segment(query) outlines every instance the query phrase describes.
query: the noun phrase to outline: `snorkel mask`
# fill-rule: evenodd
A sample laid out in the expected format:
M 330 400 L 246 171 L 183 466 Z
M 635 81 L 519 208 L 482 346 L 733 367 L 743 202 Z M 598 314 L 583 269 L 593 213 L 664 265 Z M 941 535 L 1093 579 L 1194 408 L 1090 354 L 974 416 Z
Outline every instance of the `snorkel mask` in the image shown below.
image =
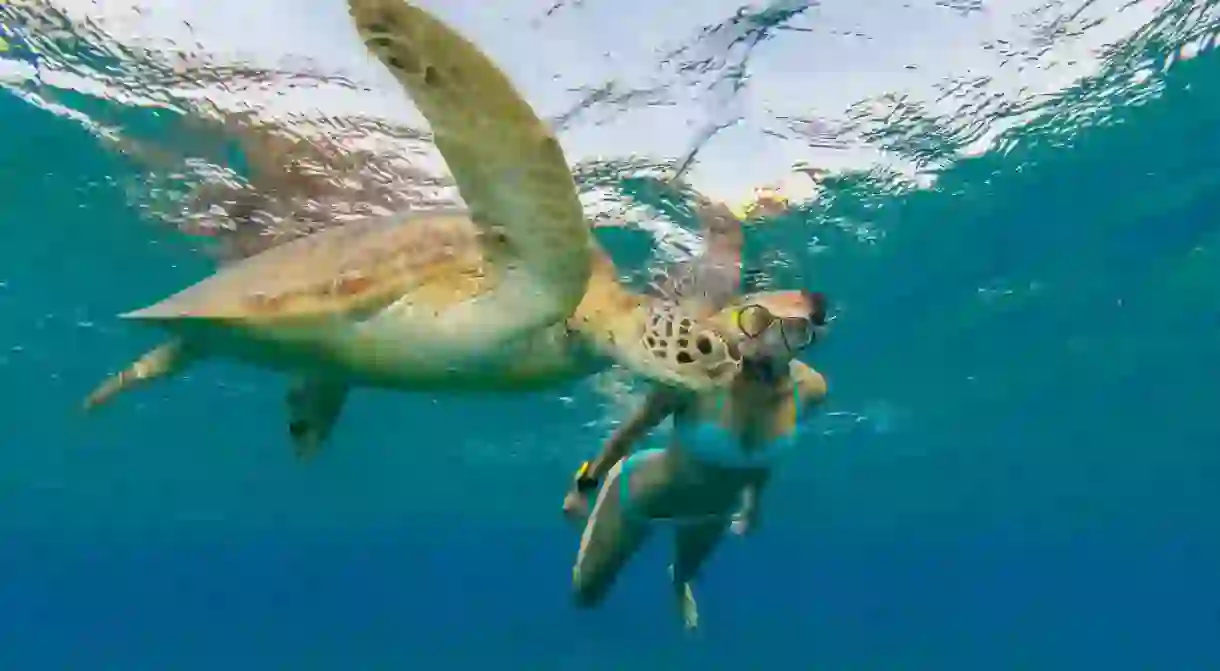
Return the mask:
M 817 292 L 801 292 L 809 307 L 809 314 L 797 316 L 785 316 L 777 315 L 760 302 L 750 303 L 736 310 L 733 316 L 734 324 L 742 334 L 751 340 L 776 336 L 793 357 L 823 336 L 827 319 L 827 302 L 824 294 Z

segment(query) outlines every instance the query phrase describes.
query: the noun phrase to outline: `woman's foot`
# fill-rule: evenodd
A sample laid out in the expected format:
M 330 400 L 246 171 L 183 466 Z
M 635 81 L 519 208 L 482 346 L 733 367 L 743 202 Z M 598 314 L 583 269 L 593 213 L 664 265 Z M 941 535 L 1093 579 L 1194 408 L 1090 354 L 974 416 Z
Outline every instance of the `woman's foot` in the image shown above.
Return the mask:
M 699 617 L 697 604 L 691 586 L 689 582 L 677 583 L 674 578 L 674 568 L 671 564 L 669 568 L 670 577 L 673 584 L 674 593 L 683 622 L 684 629 L 689 632 L 697 630 Z

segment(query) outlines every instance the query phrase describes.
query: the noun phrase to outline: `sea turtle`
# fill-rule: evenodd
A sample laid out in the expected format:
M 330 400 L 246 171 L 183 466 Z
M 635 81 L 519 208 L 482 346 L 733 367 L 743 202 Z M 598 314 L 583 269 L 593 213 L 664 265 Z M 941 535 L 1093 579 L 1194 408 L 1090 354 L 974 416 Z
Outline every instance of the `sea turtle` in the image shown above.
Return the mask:
M 556 138 L 498 68 L 477 47 L 428 13 L 402 0 L 349 0 L 349 10 L 362 40 L 403 85 L 433 129 L 434 140 L 469 208 L 370 219 L 320 231 L 223 267 L 216 274 L 156 304 L 122 316 L 169 329 L 176 336 L 102 384 L 84 402 L 90 408 L 137 383 L 169 375 L 202 358 L 226 357 L 294 374 L 298 379 L 289 395 L 290 430 L 300 454 L 315 450 L 330 432 L 350 387 L 366 386 L 407 390 L 533 390 L 590 373 L 613 361 L 654 382 L 696 390 L 727 384 L 740 367 L 740 356 L 723 332 L 724 320 L 696 319 L 676 299 L 630 292 L 619 283 L 614 264 L 597 245 L 585 221 L 570 170 Z

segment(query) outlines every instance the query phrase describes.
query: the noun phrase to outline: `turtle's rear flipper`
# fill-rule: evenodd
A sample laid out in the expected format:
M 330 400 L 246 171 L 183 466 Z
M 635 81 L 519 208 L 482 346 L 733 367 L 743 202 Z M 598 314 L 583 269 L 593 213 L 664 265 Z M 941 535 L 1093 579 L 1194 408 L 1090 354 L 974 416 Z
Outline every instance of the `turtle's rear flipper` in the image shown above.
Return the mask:
M 157 379 L 175 374 L 184 369 L 194 358 L 182 340 L 174 339 L 151 350 L 122 371 L 108 378 L 90 393 L 83 402 L 83 409 L 87 411 L 110 400 L 114 396 L 129 389 Z
M 295 380 L 287 396 L 289 416 L 289 434 L 293 441 L 296 455 L 299 459 L 308 459 L 319 451 L 329 436 L 342 411 L 348 392 L 348 386 L 341 382 L 312 377 L 302 377 Z

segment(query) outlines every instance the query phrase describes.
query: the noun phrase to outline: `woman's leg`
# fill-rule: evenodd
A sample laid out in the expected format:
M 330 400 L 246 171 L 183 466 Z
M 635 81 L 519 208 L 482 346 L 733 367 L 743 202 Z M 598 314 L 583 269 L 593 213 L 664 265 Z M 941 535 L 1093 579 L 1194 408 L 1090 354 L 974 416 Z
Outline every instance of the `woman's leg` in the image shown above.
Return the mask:
M 654 483 L 664 455 L 661 450 L 646 450 L 632 455 L 615 465 L 607 475 L 584 531 L 573 572 L 573 594 L 575 603 L 581 607 L 594 607 L 603 600 L 623 567 L 648 536 L 650 529 L 649 518 L 639 509 L 640 487 L 632 484 L 631 478 L 636 474 L 645 475 L 639 480 Z
M 728 515 L 705 520 L 684 522 L 676 529 L 675 562 L 671 570 L 675 597 L 686 629 L 691 630 L 698 628 L 698 611 L 691 584 L 702 566 L 711 555 L 727 531 L 731 519 Z

